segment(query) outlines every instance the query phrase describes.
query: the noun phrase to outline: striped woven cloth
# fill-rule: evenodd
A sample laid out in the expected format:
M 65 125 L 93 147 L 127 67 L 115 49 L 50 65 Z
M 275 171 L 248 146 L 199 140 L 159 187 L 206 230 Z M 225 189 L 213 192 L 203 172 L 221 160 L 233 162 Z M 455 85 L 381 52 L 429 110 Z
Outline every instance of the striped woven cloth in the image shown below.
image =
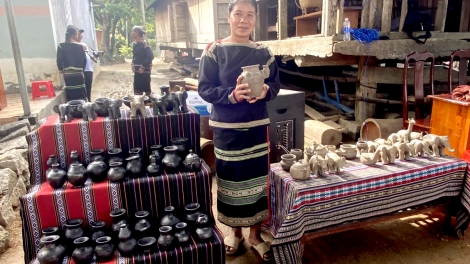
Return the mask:
M 272 164 L 270 176 L 271 218 L 266 226 L 274 236 L 273 251 L 276 263 L 302 263 L 302 253 L 300 241 L 304 233 L 350 221 L 358 220 L 402 210 L 409 207 L 426 203 L 447 196 L 460 196 L 465 209 L 458 214 L 456 229 L 463 230 L 468 223 L 468 213 L 470 209 L 470 179 L 466 176 L 467 168 L 467 163 L 453 158 L 415 158 L 410 161 L 398 162 L 392 165 L 383 165 L 379 163 L 373 166 L 365 166 L 358 162 L 349 161 L 343 174 L 330 174 L 324 178 L 311 178 L 304 181 L 295 180 L 277 164 Z

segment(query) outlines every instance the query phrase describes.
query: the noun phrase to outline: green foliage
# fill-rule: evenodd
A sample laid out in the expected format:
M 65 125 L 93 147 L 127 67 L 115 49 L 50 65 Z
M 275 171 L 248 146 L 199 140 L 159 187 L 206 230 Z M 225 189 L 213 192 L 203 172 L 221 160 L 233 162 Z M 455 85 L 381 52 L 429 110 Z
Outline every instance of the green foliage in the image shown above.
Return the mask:
M 148 46 L 149 45 L 152 49 L 153 50 L 154 50 L 156 45 L 156 40 L 154 39 L 147 39 Z
M 133 51 L 131 47 L 125 46 L 121 46 L 119 49 L 119 53 L 126 58 L 132 58 L 133 56 Z

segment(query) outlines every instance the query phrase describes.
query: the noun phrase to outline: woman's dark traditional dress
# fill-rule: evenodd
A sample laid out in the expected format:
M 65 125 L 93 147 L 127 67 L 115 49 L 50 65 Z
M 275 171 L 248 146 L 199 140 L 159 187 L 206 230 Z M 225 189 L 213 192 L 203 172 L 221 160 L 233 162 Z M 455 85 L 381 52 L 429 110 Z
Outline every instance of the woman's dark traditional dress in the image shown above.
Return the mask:
M 87 93 L 85 87 L 84 73 L 83 71 L 86 65 L 86 56 L 82 45 L 78 43 L 74 42 L 65 42 L 59 44 L 57 51 L 57 64 L 59 71 L 64 73 L 65 89 L 67 101 L 76 100 L 87 100 Z
M 144 91 L 147 95 L 151 93 L 151 77 L 152 63 L 154 56 L 151 48 L 146 43 L 140 42 L 136 42 L 138 43 L 134 43 L 133 50 L 133 59 L 132 61 L 134 73 L 134 92 L 137 94 L 142 94 Z M 145 69 L 143 73 L 139 73 L 139 69 L 141 66 Z
M 267 112 L 266 101 L 272 100 L 277 96 L 280 87 L 277 64 L 274 57 L 268 48 L 264 45 L 253 43 L 242 44 L 238 43 L 228 43 L 218 41 L 208 45 L 201 58 L 199 76 L 198 92 L 202 98 L 213 105 L 209 124 L 213 127 L 218 187 L 217 200 L 218 218 L 220 222 L 232 227 L 239 227 L 252 226 L 268 219 L 268 203 L 266 191 L 269 168 L 269 129 L 270 120 Z M 242 72 L 241 66 L 258 65 L 268 65 L 271 75 L 264 81 L 269 87 L 266 97 L 252 104 L 245 101 L 237 103 L 233 95 L 237 78 Z

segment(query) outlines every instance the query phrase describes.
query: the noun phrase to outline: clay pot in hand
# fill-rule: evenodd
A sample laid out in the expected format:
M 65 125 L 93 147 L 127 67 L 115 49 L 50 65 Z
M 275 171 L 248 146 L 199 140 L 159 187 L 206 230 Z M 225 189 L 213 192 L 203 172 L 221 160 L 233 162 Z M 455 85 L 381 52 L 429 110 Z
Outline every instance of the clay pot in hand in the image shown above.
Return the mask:
M 67 175 L 65 171 L 61 169 L 59 169 L 59 165 L 59 163 L 52 164 L 52 170 L 47 174 L 46 179 L 52 188 L 57 189 L 62 188 L 67 179 Z
M 154 237 L 145 237 L 143 238 L 138 240 L 138 245 L 140 249 L 141 253 L 147 254 L 152 253 L 156 251 L 156 245 L 157 239 Z
M 110 168 L 107 173 L 107 177 L 109 181 L 114 182 L 121 182 L 125 179 L 126 175 L 126 171 L 122 166 L 122 162 L 111 162 L 113 163 L 109 163 Z
M 72 150 L 70 154 L 70 164 L 78 163 L 81 164 L 81 161 L 80 156 L 76 150 Z
M 106 223 L 103 221 L 95 221 L 97 222 L 92 222 L 90 225 L 91 229 L 91 233 L 90 238 L 92 246 L 95 246 L 96 244 L 96 240 L 101 237 L 106 236 Z
M 152 226 L 148 219 L 149 215 L 149 211 L 139 211 L 135 213 L 136 221 L 135 225 L 134 226 L 135 235 L 133 235 L 137 238 L 142 238 L 149 234 L 152 230 Z
M 132 237 L 131 232 L 127 226 L 126 224 L 122 224 L 120 228 L 119 235 L 118 234 L 119 243 L 117 248 L 121 255 L 126 257 L 132 255 L 133 251 L 137 244 L 137 241 Z
M 164 148 L 165 152 L 165 155 L 162 161 L 162 163 L 165 167 L 167 169 L 170 171 L 174 171 L 178 169 L 179 165 L 180 165 L 181 159 L 177 154 L 178 147 L 176 146 L 168 146 Z
M 74 240 L 80 237 L 83 237 L 85 233 L 83 226 L 82 228 L 83 220 L 81 219 L 70 219 L 66 221 L 65 226 L 65 230 L 64 235 L 66 243 L 67 249 L 71 254 L 75 248 Z
M 106 160 L 106 156 L 104 150 L 105 149 L 94 149 L 90 151 L 90 161 L 104 161 Z
M 211 239 L 213 236 L 213 231 L 209 224 L 209 219 L 207 215 L 203 214 L 201 214 L 198 218 L 196 222 L 197 230 L 196 228 L 196 233 L 199 239 L 200 240 L 205 241 Z
M 105 162 L 101 161 L 92 161 L 87 167 L 87 174 L 93 182 L 100 182 L 106 180 L 108 167 Z
M 120 230 L 120 226 L 123 224 L 127 224 L 126 214 L 126 210 L 122 208 L 117 208 L 119 209 L 115 209 L 110 212 L 110 215 L 112 219 L 112 227 L 111 225 L 112 234 L 113 238 L 117 238 Z
M 296 148 L 290 150 L 290 154 L 292 154 L 296 156 L 296 161 L 300 160 L 302 156 L 303 153 L 301 149 L 294 149 Z
M 86 264 L 91 263 L 92 260 L 94 255 L 94 250 L 91 245 L 90 240 L 88 237 L 81 237 L 74 240 L 75 247 L 76 247 L 72 254 L 72 258 L 76 264 Z
M 65 255 L 65 249 L 59 242 L 60 237 L 57 235 L 54 235 L 50 236 L 42 237 L 40 242 L 44 245 L 42 249 L 38 252 L 37 256 L 37 260 L 38 260 L 40 264 L 61 264 Z
M 292 154 L 283 154 L 285 155 L 281 155 L 281 160 L 280 164 L 284 171 L 285 171 L 289 172 L 290 168 L 294 163 L 296 160 L 296 156 Z
M 191 150 L 189 150 L 189 153 L 185 158 L 183 162 L 184 165 L 186 169 L 187 170 L 192 172 L 199 171 L 202 163 L 202 159 L 196 154 Z
M 124 158 L 123 156 L 122 149 L 118 148 L 113 148 L 108 151 L 109 159 L 109 164 L 115 162 L 124 162 Z
M 263 65 L 263 69 L 261 70 L 260 71 L 259 66 L 257 63 L 256 65 L 252 65 L 241 67 L 242 71 L 241 75 L 243 76 L 241 83 L 247 83 L 249 84 L 249 88 L 251 91 L 247 96 L 251 98 L 254 98 L 260 96 L 263 90 L 264 80 L 269 77 L 270 71 L 269 67 L 267 65 Z
M 150 148 L 150 155 L 155 155 L 157 163 L 158 164 L 160 165 L 163 158 L 164 154 L 163 146 L 161 145 L 152 145 L 148 148 Z
M 50 155 L 49 158 L 46 163 L 48 167 L 48 169 L 46 171 L 46 176 L 48 172 L 52 170 L 52 164 L 57 164 L 55 163 L 59 164 L 59 161 L 55 155 Z
M 177 152 L 180 157 L 183 158 L 188 154 L 189 149 L 188 142 L 188 138 L 182 137 L 174 137 L 176 138 L 171 138 L 171 140 L 170 140 L 173 146 L 177 146 Z
M 175 225 L 176 230 L 175 237 L 176 237 L 179 244 L 182 245 L 183 245 L 189 242 L 190 238 L 190 236 L 186 229 L 187 227 L 187 223 L 183 222 L 180 222 Z
M 165 210 L 165 214 L 162 218 L 160 222 L 160 225 L 163 226 L 169 226 L 174 227 L 178 222 L 179 224 L 180 220 L 176 215 L 175 213 L 175 209 L 173 206 L 169 206 L 164 209 Z
M 112 259 L 114 255 L 115 248 L 112 242 L 112 238 L 108 236 L 103 236 L 105 237 L 101 237 L 96 240 L 96 245 L 94 249 L 94 252 L 96 256 L 97 261 L 104 261 Z
M 141 176 L 143 172 L 143 165 L 138 155 L 134 156 L 131 156 L 127 158 L 126 159 L 127 164 L 126 167 L 126 175 L 132 178 L 137 178 Z
M 172 234 L 172 227 L 168 226 L 163 226 L 159 228 L 160 234 L 160 235 L 157 241 L 158 245 L 161 250 L 167 250 L 171 248 L 174 244 L 175 240 L 175 238 Z
M 159 174 L 161 165 L 157 164 L 157 161 L 155 155 L 151 154 L 149 158 L 149 164 L 146 169 L 148 176 L 153 176 L 151 177 L 158 176 Z
M 67 174 L 67 178 L 70 183 L 75 187 L 82 187 L 85 183 L 87 179 L 88 175 L 86 174 L 86 170 L 84 166 L 80 164 L 75 163 L 70 165 Z
M 201 213 L 200 210 L 200 204 L 198 203 L 190 203 L 185 206 L 185 221 L 191 229 L 195 227 L 197 219 Z

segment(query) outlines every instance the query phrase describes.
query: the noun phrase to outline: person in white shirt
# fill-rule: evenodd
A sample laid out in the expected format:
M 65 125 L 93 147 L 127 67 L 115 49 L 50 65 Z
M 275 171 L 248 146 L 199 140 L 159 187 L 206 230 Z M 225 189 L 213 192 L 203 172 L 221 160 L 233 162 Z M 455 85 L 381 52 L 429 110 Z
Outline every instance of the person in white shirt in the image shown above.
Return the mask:
M 84 69 L 85 82 L 85 86 L 87 94 L 88 101 L 92 102 L 91 101 L 91 91 L 93 79 L 93 68 L 91 63 L 92 59 L 96 64 L 96 62 L 95 58 L 91 55 L 89 54 L 87 45 L 86 44 L 82 42 L 83 35 L 81 34 L 85 31 L 81 28 L 79 31 L 78 40 L 79 38 L 79 43 L 83 45 L 86 56 L 87 61 L 86 65 Z

